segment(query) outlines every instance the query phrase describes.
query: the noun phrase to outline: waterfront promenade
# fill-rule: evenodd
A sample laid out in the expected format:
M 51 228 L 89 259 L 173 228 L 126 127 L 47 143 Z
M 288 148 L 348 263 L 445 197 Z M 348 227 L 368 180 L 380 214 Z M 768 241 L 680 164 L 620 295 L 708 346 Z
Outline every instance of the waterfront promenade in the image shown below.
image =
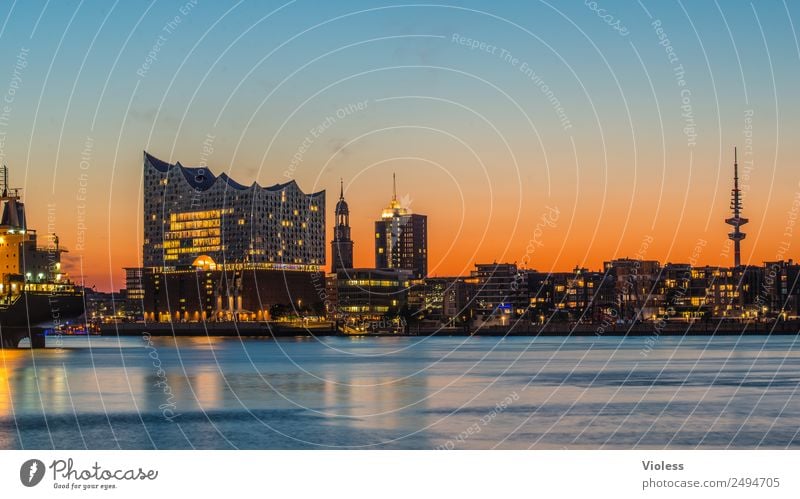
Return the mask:
M 100 330 L 102 336 L 138 336 L 146 332 L 152 336 L 274 337 L 315 336 L 517 336 L 623 336 L 741 335 L 763 335 L 767 334 L 800 335 L 800 321 L 776 321 L 768 322 L 728 320 L 710 320 L 690 322 L 645 322 L 612 324 L 570 323 L 529 324 L 519 321 L 508 326 L 456 327 L 442 327 L 418 324 L 412 324 L 402 330 L 372 329 L 361 331 L 339 327 L 333 321 L 326 321 L 298 324 L 283 322 L 238 322 L 124 323 L 103 325 Z

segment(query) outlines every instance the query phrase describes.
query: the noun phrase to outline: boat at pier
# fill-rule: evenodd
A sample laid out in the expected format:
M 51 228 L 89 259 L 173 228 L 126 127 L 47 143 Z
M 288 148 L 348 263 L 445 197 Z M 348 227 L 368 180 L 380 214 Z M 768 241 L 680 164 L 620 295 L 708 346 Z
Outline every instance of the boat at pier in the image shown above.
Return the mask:
M 23 339 L 30 338 L 32 348 L 43 348 L 45 344 L 45 330 L 51 329 L 57 331 L 68 321 L 84 315 L 84 299 L 82 289 L 71 282 L 61 268 L 61 254 L 67 250 L 59 246 L 58 237 L 54 234 L 48 234 L 47 246 L 39 247 L 36 231 L 27 227 L 24 205 L 20 199 L 19 190 L 8 188 L 8 169 L 4 164 L 0 169 L 0 200 L 2 204 L 2 217 L 0 221 L 0 349 L 17 348 Z

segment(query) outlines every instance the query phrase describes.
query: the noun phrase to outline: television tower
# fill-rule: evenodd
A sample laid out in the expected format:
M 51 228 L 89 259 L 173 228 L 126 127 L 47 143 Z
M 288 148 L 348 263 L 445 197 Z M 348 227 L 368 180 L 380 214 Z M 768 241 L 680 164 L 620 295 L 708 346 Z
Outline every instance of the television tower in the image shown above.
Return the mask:
M 740 216 L 742 208 L 741 191 L 739 188 L 738 169 L 737 151 L 735 146 L 734 151 L 734 186 L 731 192 L 731 202 L 730 206 L 733 216 L 725 220 L 726 223 L 732 226 L 734 230 L 728 234 L 728 238 L 734 241 L 734 263 L 736 268 L 739 268 L 741 264 L 740 245 L 741 240 L 745 239 L 746 234 L 740 231 L 741 226 L 747 224 L 749 220 Z

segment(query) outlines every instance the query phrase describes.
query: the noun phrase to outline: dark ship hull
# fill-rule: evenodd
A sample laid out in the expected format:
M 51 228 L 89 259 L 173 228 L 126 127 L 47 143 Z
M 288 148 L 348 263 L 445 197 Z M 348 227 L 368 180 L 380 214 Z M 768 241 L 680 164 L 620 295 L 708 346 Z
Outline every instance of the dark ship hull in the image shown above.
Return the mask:
M 69 320 L 77 318 L 84 314 L 84 299 L 83 294 L 77 291 L 63 291 L 50 293 L 34 291 L 25 291 L 11 299 L 6 297 L 0 303 L 0 348 L 17 348 L 23 338 L 30 337 L 32 348 L 44 348 L 44 330 L 59 327 Z

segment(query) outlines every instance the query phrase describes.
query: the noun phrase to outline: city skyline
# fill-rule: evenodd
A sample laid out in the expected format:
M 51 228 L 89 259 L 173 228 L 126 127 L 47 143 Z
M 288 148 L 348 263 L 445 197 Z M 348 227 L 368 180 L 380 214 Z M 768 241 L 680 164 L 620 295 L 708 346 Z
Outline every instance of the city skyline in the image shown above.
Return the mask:
M 649 248 L 652 243 L 652 236 L 644 237 L 639 247 L 634 249 L 629 253 L 620 254 L 612 257 L 605 255 L 596 255 L 598 264 L 594 266 L 576 263 L 559 268 L 554 267 L 547 270 L 554 272 L 566 272 L 576 268 L 587 268 L 591 270 L 602 269 L 603 263 L 616 259 L 630 258 L 657 261 L 663 263 L 683 263 L 692 262 L 692 266 L 731 267 L 736 267 L 736 250 L 737 240 L 732 234 L 722 234 L 731 242 L 731 246 L 723 241 L 720 246 L 719 263 L 703 261 L 699 259 L 698 248 L 707 246 L 710 242 L 702 238 L 695 241 L 690 253 L 683 258 L 662 260 L 656 257 L 650 257 L 644 254 Z M 354 250 L 353 267 L 370 267 L 377 266 L 375 260 L 376 256 L 374 247 L 370 246 L 365 250 L 361 250 L 359 257 Z M 738 188 L 738 161 L 734 167 L 734 186 L 731 190 L 731 203 L 736 203 L 741 211 L 743 201 L 742 190 Z M 224 171 L 219 174 L 215 174 L 212 168 L 207 165 L 203 166 L 184 166 L 177 162 L 182 168 L 193 169 L 204 169 L 213 177 L 221 178 L 234 184 L 238 184 L 237 180 L 228 177 Z M 542 215 L 543 222 L 538 222 L 529 243 L 537 241 L 537 233 L 546 228 L 555 227 L 555 220 L 547 220 L 549 215 Z M 430 277 L 459 277 L 468 276 L 472 270 L 472 266 L 467 266 L 463 272 L 455 274 L 447 273 L 431 274 Z M 487 259 L 467 262 L 471 265 L 482 263 L 507 261 L 516 264 L 520 262 L 513 260 L 505 260 L 489 256 Z M 775 246 L 781 258 L 794 259 L 795 255 L 791 253 L 786 253 L 787 244 Z M 788 213 L 788 216 L 800 214 L 800 196 L 794 202 Z M 412 200 L 409 194 L 399 201 L 395 192 L 391 201 L 399 207 Z M 745 261 L 742 265 L 759 266 L 764 262 L 777 259 L 774 254 L 773 257 L 757 261 Z M 326 263 L 321 267 L 329 272 L 332 262 L 333 254 L 331 250 L 326 258 Z M 532 261 L 530 265 L 520 265 L 520 269 L 540 270 Z M 344 179 L 340 179 L 340 194 L 346 198 L 346 194 Z M 359 218 L 371 220 L 367 225 L 375 225 L 374 216 L 363 215 Z M 740 217 L 736 212 L 733 218 L 725 219 L 724 224 L 733 225 L 729 221 Z M 352 238 L 353 250 L 359 246 L 355 234 Z M 310 194 L 317 196 L 325 193 L 328 189 L 323 189 Z M 334 207 L 330 220 L 336 220 L 337 214 Z M 161 161 L 145 152 L 145 157 L 152 160 Z M 331 228 L 326 224 L 326 234 L 335 233 Z M 365 241 L 371 241 L 374 228 L 365 236 L 370 237 Z M 741 217 L 741 225 L 747 224 L 748 219 Z M 524 259 L 530 257 L 530 251 L 522 255 Z M 738 198 L 733 198 L 733 191 L 738 191 Z M 745 247 L 744 254 L 753 253 Z M 121 285 L 118 289 L 123 288 L 125 283 L 123 278 Z M 364 228 L 360 227 L 361 231 L 355 232 L 363 234 Z M 393 180 L 396 184 L 395 174 L 393 171 Z M 87 283 L 87 287 L 92 287 L 92 283 Z M 126 267 L 134 268 L 139 264 Z M 280 183 L 272 187 L 281 187 Z M 245 188 L 241 184 L 236 188 Z M 791 231 L 783 235 L 792 235 Z M 332 244 L 334 242 L 332 238 L 328 243 Z M 206 193 L 198 191 L 201 196 Z M 350 213 L 347 214 L 349 224 Z M 734 230 L 738 231 L 738 227 L 734 226 Z M 108 289 L 107 291 L 114 291 L 117 289 Z M 437 237 L 434 233 L 433 240 Z M 34 220 L 31 227 L 36 223 Z M 66 268 L 68 272 L 72 269 Z M 740 241 L 745 238 L 741 237 Z
M 111 309 L 112 317 L 175 324 L 277 321 L 286 322 L 328 319 L 344 334 L 362 334 L 373 323 L 407 333 L 411 322 L 416 323 L 418 334 L 424 327 L 516 327 L 546 326 L 550 323 L 600 324 L 602 331 L 619 321 L 651 323 L 660 331 L 671 321 L 702 321 L 706 329 L 711 320 L 797 320 L 798 308 L 797 276 L 800 268 L 787 253 L 790 245 L 782 245 L 775 260 L 758 265 L 741 265 L 742 225 L 747 225 L 741 193 L 737 151 L 734 147 L 730 208 L 732 216 L 723 221 L 734 228 L 727 236 L 733 244 L 733 266 L 702 266 L 695 257 L 685 262 L 662 262 L 645 256 L 652 238 L 645 239 L 634 258 L 609 258 L 600 271 L 576 266 L 571 272 L 538 271 L 529 266 L 530 262 L 475 262 L 469 276 L 427 276 L 427 216 L 413 212 L 398 199 L 396 174 L 392 173 L 392 197 L 374 224 L 374 267 L 357 265 L 353 259 L 349 209 L 342 180 L 332 223 L 331 272 L 324 274 L 326 217 L 320 207 L 325 205 L 326 191 L 305 194 L 294 180 L 264 188 L 255 182 L 246 187 L 224 173 L 217 176 L 207 168 L 167 163 L 145 152 L 143 158 L 145 181 L 143 269 L 126 268 L 126 286 L 118 308 L 113 295 L 96 299 L 93 318 L 102 321 Z M 560 215 L 556 209 L 541 219 L 541 227 L 554 226 Z M 694 249 L 699 253 L 709 244 L 703 240 Z M 19 227 L 10 227 L 9 234 L 19 233 Z M 110 297 L 110 308 L 102 302 Z
M 174 164 L 164 162 L 145 151 L 144 155 L 146 172 L 157 171 L 162 175 L 172 171 L 178 172 L 172 178 L 176 179 L 185 177 L 191 189 L 184 192 L 180 188 L 172 194 L 173 198 L 179 192 L 189 201 L 180 205 L 183 211 L 198 209 L 209 202 L 218 208 L 223 208 L 225 202 L 223 198 L 229 198 L 229 207 L 233 212 L 233 206 L 237 205 L 233 200 L 233 196 L 236 195 L 236 201 L 239 201 L 238 193 L 249 192 L 255 187 L 254 196 L 262 191 L 267 192 L 271 191 L 278 193 L 290 186 L 294 185 L 302 197 L 306 196 L 313 201 L 315 198 L 325 199 L 325 190 L 304 194 L 294 181 L 275 185 L 266 188 L 254 183 L 250 188 L 239 183 L 225 174 L 215 175 L 208 166 L 196 167 L 182 165 L 179 160 Z M 702 265 L 697 259 L 697 245 L 692 253 L 685 261 L 666 261 L 662 263 L 685 263 L 690 262 L 694 266 L 713 266 L 734 268 L 740 266 L 740 252 L 739 243 L 745 239 L 745 234 L 739 231 L 739 227 L 748 223 L 748 219 L 740 215 L 744 212 L 742 196 L 742 191 L 739 187 L 739 176 L 737 147 L 734 147 L 733 156 L 733 171 L 730 179 L 732 186 L 730 193 L 730 207 L 733 217 L 726 218 L 723 222 L 733 227 L 734 232 L 727 234 L 727 238 L 733 243 L 735 249 L 727 248 L 724 256 L 732 258 L 732 265 L 723 264 L 719 265 Z M 332 215 L 333 236 L 330 241 L 331 249 L 326 265 L 320 265 L 324 269 L 333 266 L 338 244 L 348 244 L 349 248 L 341 250 L 348 256 L 341 257 L 339 267 L 344 269 L 361 267 L 366 268 L 373 267 L 365 262 L 356 262 L 353 258 L 352 254 L 355 241 L 350 237 L 350 210 L 345 194 L 344 179 L 339 179 L 339 195 Z M 376 231 L 384 231 L 377 226 L 384 220 L 405 216 L 419 215 L 406 206 L 408 199 L 398 200 L 396 172 L 392 172 L 392 196 L 389 205 L 383 208 L 380 221 L 374 222 Z M 150 247 L 145 243 L 145 253 L 150 255 L 148 260 L 144 266 L 169 265 L 169 261 L 160 262 L 161 246 Z M 201 254 L 209 252 L 223 254 L 221 247 L 209 248 L 193 248 L 191 254 L 186 253 L 189 260 L 184 259 L 180 265 L 188 265 L 192 259 Z M 386 249 L 386 243 L 375 245 L 373 258 L 370 263 L 374 263 L 374 268 L 392 268 L 388 262 L 378 263 L 381 257 L 379 249 Z M 635 259 L 661 261 L 656 258 L 646 258 L 642 248 L 648 246 L 651 241 L 645 239 L 641 248 L 633 255 Z M 149 179 L 145 176 L 145 182 L 151 191 L 156 184 L 165 185 L 161 177 Z M 554 224 L 557 220 L 550 212 L 539 225 L 543 227 Z M 255 202 L 260 206 L 264 203 L 258 203 L 252 199 L 244 197 L 244 204 L 237 209 L 237 213 L 242 212 L 245 208 Z M 164 203 L 149 206 L 156 201 L 145 202 L 145 211 L 154 211 L 156 206 L 160 206 Z M 781 259 L 792 257 L 785 252 L 789 246 L 785 246 L 778 255 Z M 235 255 L 231 254 L 228 258 L 235 260 L 241 260 L 245 254 L 240 252 Z M 215 186 L 217 180 L 226 186 L 213 192 L 208 191 Z M 276 262 L 280 260 L 276 255 L 267 255 L 266 261 Z M 604 258 L 603 263 L 614 259 L 627 258 L 628 256 Z M 519 269 L 537 270 L 534 267 L 526 266 L 524 262 Z M 299 263 L 318 264 L 318 260 L 309 260 Z M 241 247 L 247 246 L 243 240 L 236 243 Z M 417 272 L 420 277 L 425 276 L 425 271 Z M 469 271 L 465 274 L 452 275 L 452 277 L 469 275 Z M 708 241 L 701 241 L 701 246 L 707 245 Z M 576 264 L 573 268 L 586 268 Z M 558 273 L 569 269 L 556 269 Z M 311 229 L 303 229 L 304 235 Z M 267 209 L 276 209 L 271 204 Z M 318 223 L 321 227 L 325 224 L 327 232 L 327 224 Z M 261 209 L 251 207 L 251 211 Z M 253 217 L 255 212 L 246 216 Z M 241 213 L 234 218 L 244 216 Z M 448 277 L 444 275 L 430 277 Z M 292 217 L 292 214 L 287 212 L 287 216 Z M 299 204 L 305 203 L 301 198 Z M 377 232 L 374 237 L 378 238 L 379 234 Z M 229 214 L 223 214 L 224 219 Z M 240 226 L 244 220 L 239 220 Z M 246 231 L 240 235 L 247 235 Z M 473 264 L 483 263 L 477 261 Z M 234 228 L 232 224 L 229 230 Z M 168 189 L 164 188 L 165 194 Z M 509 263 L 518 264 L 514 261 Z M 199 180 L 196 175 L 200 175 Z M 174 181 L 169 184 L 174 185 Z M 497 263 L 497 259 L 492 260 Z
M 429 215 L 429 276 L 467 275 L 475 262 L 528 260 L 539 271 L 602 267 L 603 260 L 635 256 L 647 240 L 646 258 L 726 266 L 734 259 L 727 240 L 732 147 L 738 145 L 742 196 L 749 222 L 741 262 L 756 265 L 774 259 L 780 245 L 793 239 L 785 231 L 800 189 L 799 146 L 790 139 L 797 133 L 800 103 L 788 82 L 797 81 L 800 56 L 790 22 L 798 15 L 795 4 L 769 9 L 743 2 L 719 4 L 630 5 L 612 1 L 603 6 L 626 27 L 624 35 L 583 4 L 506 6 L 469 2 L 455 7 L 398 6 L 386 1 L 302 8 L 303 3 L 247 5 L 114 5 L 66 3 L 15 5 L 0 13 L 0 92 L 11 100 L 0 114 L 0 160 L 10 166 L 10 184 L 22 188 L 30 225 L 43 229 L 50 224 L 48 206 L 55 207 L 53 225 L 65 248 L 64 264 L 71 274 L 104 291 L 124 287 L 124 268 L 138 266 L 142 242 L 140 154 L 144 148 L 163 160 L 205 167 L 245 184 L 273 185 L 295 179 L 305 192 L 337 191 L 342 177 L 349 204 L 355 265 L 372 265 L 374 212 L 386 203 L 389 173 L 398 172 L 398 197 L 410 200 L 413 211 Z M 330 196 L 324 209 L 331 219 L 337 196 Z M 553 208 L 559 210 L 558 222 L 541 222 Z M 332 239 L 332 224 L 326 224 L 326 246 Z M 707 244 L 697 255 L 698 240 Z
M 42 497 L 52 490 L 111 490 L 126 497 L 194 489 L 289 491 L 294 495 L 371 496 L 387 486 L 386 463 L 368 459 L 371 450 L 522 450 L 533 462 L 513 461 L 529 471 L 540 450 L 579 450 L 581 459 L 544 460 L 562 471 L 526 487 L 541 494 L 638 496 L 673 490 L 702 496 L 725 490 L 796 497 L 797 486 L 781 452 L 800 448 L 800 232 L 800 0 L 612 0 L 403 3 L 396 0 L 144 0 L 0 0 L 0 401 L 0 448 L 9 450 L 9 488 Z M 418 476 L 388 495 L 435 494 L 476 497 L 520 495 L 506 463 L 466 462 L 438 452 Z M 214 450 L 268 451 L 291 471 L 269 481 L 260 461 L 214 463 Z M 333 469 L 280 458 L 300 449 L 351 450 Z M 192 450 L 193 460 L 152 460 L 150 484 L 126 481 L 152 450 Z M 632 452 L 598 468 L 592 452 Z M 47 451 L 84 450 L 74 459 L 49 459 Z M 763 449 L 776 454 L 753 460 L 750 452 Z M 205 486 L 193 476 L 213 468 Z M 474 468 L 477 476 L 448 485 Z

